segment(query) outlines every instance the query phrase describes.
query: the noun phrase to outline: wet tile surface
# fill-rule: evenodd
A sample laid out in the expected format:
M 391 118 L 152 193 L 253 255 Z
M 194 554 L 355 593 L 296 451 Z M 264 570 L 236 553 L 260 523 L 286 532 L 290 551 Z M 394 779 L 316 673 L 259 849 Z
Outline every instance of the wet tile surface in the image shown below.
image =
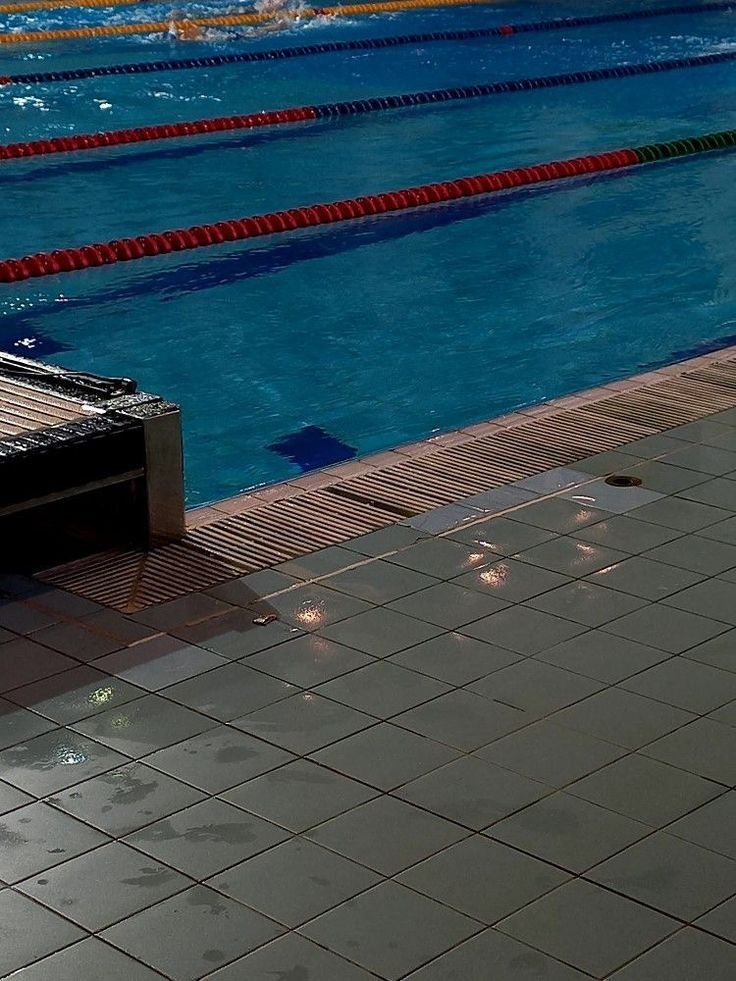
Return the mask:
M 489 981 L 489 964 L 500 981 L 580 981 L 584 976 L 629 981 L 732 981 L 736 918 L 733 832 L 736 773 L 736 503 L 736 410 L 583 461 L 473 498 L 350 541 L 126 617 L 83 599 L 11 575 L 0 582 L 0 796 L 1 970 L 23 981 L 100 980 L 308 981 Z M 628 468 L 644 477 L 644 490 L 614 489 L 596 477 Z
M 284 924 L 293 928 L 379 883 L 381 876 L 306 839 L 295 837 L 289 841 L 242 863 L 211 879 L 209 885 Z
M 378 886 L 309 923 L 299 931 L 317 942 L 351 959 L 389 981 L 394 981 L 479 930 L 479 923 L 393 882 Z
M 119 842 L 102 845 L 98 850 L 78 857 L 21 883 L 18 888 L 26 894 L 89 930 L 96 931 L 155 903 L 187 887 L 191 880 L 174 870 Z M 96 869 L 105 869 L 104 877 L 96 876 Z
M 278 924 L 214 891 L 202 886 L 195 886 L 139 913 L 104 931 L 101 937 L 168 976 L 185 981 L 194 981 L 274 938 L 284 931 Z

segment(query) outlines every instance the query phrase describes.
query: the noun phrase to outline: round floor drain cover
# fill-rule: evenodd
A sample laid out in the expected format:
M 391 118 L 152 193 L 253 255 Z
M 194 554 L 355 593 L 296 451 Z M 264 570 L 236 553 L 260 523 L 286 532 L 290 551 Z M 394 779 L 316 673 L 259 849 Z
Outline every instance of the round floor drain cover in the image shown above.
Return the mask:
M 642 485 L 642 479 L 634 476 L 623 474 L 613 474 L 605 478 L 605 483 L 617 487 L 637 487 Z

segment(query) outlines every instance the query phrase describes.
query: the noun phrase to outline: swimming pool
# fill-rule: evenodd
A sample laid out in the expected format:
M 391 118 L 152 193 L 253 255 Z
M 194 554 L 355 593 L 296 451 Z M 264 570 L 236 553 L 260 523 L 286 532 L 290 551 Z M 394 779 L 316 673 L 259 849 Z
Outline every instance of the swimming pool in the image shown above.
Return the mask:
M 183 404 L 189 503 L 195 505 L 295 474 L 330 457 L 381 450 L 670 361 L 736 335 L 736 289 L 729 229 L 736 213 L 736 155 L 714 155 L 373 220 L 4 286 L 0 290 L 0 346 L 104 374 L 125 374 Z M 4 257 L 217 220 L 733 127 L 736 66 L 729 64 L 292 126 L 9 162 L 0 165 L 0 237 Z M 617 23 L 533 35 L 332 54 L 277 62 L 0 88 L 3 142 L 541 75 L 732 49 L 736 13 L 721 12 Z M 589 13 L 589 4 L 549 2 L 429 10 L 305 25 L 268 39 L 185 45 L 158 38 L 122 38 L 0 49 L 0 75 L 348 39 L 480 26 Z M 0 29 L 32 29 L 166 17 L 171 7 L 147 5 L 106 10 L 62 10 L 4 17 Z M 608 1 L 595 12 L 626 9 L 627 3 Z M 214 1 L 193 8 L 205 14 L 223 10 Z

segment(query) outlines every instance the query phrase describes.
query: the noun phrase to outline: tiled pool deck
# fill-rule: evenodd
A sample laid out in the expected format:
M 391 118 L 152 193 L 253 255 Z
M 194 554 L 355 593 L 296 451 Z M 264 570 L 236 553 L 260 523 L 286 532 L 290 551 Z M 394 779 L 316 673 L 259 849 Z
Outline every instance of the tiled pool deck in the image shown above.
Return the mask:
M 734 981 L 736 965 L 736 409 L 729 409 L 488 492 L 280 564 L 126 615 L 59 588 L 9 576 L 0 581 L 0 881 L 0 975 L 23 981 L 365 981 L 583 981 Z M 641 477 L 641 487 L 614 488 L 601 477 L 612 471 Z

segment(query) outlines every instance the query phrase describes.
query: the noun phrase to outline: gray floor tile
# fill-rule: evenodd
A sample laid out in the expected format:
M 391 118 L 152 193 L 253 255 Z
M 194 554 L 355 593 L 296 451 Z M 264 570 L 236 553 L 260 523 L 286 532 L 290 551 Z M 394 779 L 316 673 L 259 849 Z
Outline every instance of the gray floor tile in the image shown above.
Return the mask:
M 135 915 L 105 931 L 103 938 L 178 981 L 194 981 L 274 938 L 283 931 L 281 927 L 257 913 L 203 886 L 194 887 Z
M 634 509 L 661 499 L 662 495 L 656 491 L 645 487 L 636 486 L 630 487 L 620 487 L 607 484 L 603 478 L 581 487 L 569 489 L 561 494 L 561 498 L 571 501 L 581 506 L 618 514 L 628 513 Z
M 43 803 L 39 802 L 12 811 L 0 818 L 0 879 L 8 883 L 16 882 L 72 858 L 109 840 L 106 836 Z
M 210 595 L 200 592 L 195 592 L 171 601 L 155 605 L 134 615 L 136 620 L 159 630 L 166 631 L 173 627 L 187 625 L 227 612 L 232 609 L 229 604 L 221 601 Z
M 482 836 L 476 835 L 462 841 L 412 867 L 397 877 L 397 881 L 464 914 L 488 924 L 494 923 L 564 882 L 569 877 L 558 869 Z
M 4 976 L 69 944 L 84 937 L 82 930 L 24 896 L 9 889 L 0 892 L 0 919 L 3 931 L 3 942 L 0 946 L 0 973 Z
M 517 484 L 509 486 L 496 488 L 465 498 L 461 503 L 465 506 L 475 508 L 488 515 L 496 514 L 510 509 L 520 504 L 534 499 L 538 492 L 522 488 Z
M 736 896 L 714 909 L 698 920 L 696 925 L 717 935 L 724 938 L 732 943 L 736 943 Z
M 575 873 L 581 873 L 650 833 L 651 829 L 646 825 L 596 805 L 561 792 L 545 798 L 494 825 L 485 833 L 509 845 Z
M 17 787 L 39 797 L 56 792 L 127 762 L 126 758 L 106 747 L 69 730 L 58 729 L 0 752 L 0 778 Z
M 98 981 L 103 978 L 107 981 L 160 981 L 160 976 L 139 962 L 133 960 L 123 953 L 93 937 L 89 937 L 25 968 L 13 975 L 13 981 L 59 981 L 73 978 L 77 981 Z
M 448 538 L 454 541 L 471 545 L 480 550 L 487 549 L 500 555 L 509 556 L 537 545 L 554 537 L 553 532 L 504 517 L 495 517 L 452 533 Z
M 563 467 L 558 467 L 545 472 L 516 482 L 513 486 L 519 488 L 533 491 L 535 494 L 546 495 L 590 481 L 590 474 L 579 470 Z
M 489 548 L 477 548 L 470 545 L 461 544 L 449 538 L 433 538 L 424 540 L 391 556 L 389 561 L 398 565 L 439 579 L 446 580 L 483 566 L 497 558 L 496 552 Z M 466 533 L 483 526 L 477 525 L 465 530 Z
M 685 499 L 720 508 L 733 512 L 736 507 L 736 487 L 732 481 L 724 477 L 711 477 L 707 481 L 679 492 L 678 496 Z
M 130 763 L 86 781 L 60 793 L 49 799 L 54 805 L 115 837 L 119 837 L 201 800 L 203 796 L 201 792 L 140 763 Z
M 662 832 L 657 833 L 637 843 L 587 873 L 588 877 L 599 883 L 661 911 L 689 922 L 736 893 L 736 862 L 686 841 Z
M 736 791 L 732 790 L 707 803 L 686 815 L 667 828 L 668 833 L 684 839 L 736 860 L 736 839 L 732 831 L 736 823 Z
M 585 632 L 584 626 L 526 607 L 516 606 L 471 624 L 463 628 L 462 633 L 475 638 L 524 655 L 532 655 Z
M 439 635 L 443 632 L 441 628 L 381 607 L 321 630 L 323 636 L 377 657 L 385 657 Z
M 728 436 L 730 431 L 728 427 L 708 419 L 703 419 L 677 427 L 669 432 L 673 437 L 695 443 L 711 444 L 713 440 Z
M 346 543 L 343 547 L 333 546 L 281 564 L 277 568 L 280 573 L 302 580 L 313 580 L 337 572 L 360 561 L 350 543 Z
M 0 814 L 4 815 L 20 807 L 35 802 L 33 797 L 4 782 L 0 781 Z
M 635 519 L 628 515 L 614 515 L 606 520 L 574 532 L 571 537 L 584 541 L 615 549 L 626 553 L 637 554 L 680 538 L 682 533 L 662 526 Z
M 72 618 L 81 618 L 101 611 L 103 607 L 76 594 L 55 588 L 47 588 L 35 594 L 31 599 L 33 603 L 46 611 Z
M 270 598 L 269 605 L 279 616 L 280 620 L 296 628 L 307 631 L 313 631 L 364 612 L 371 607 L 363 601 L 317 584 L 301 586 L 297 588 Z
M 675 930 L 679 924 L 672 919 L 582 880 L 573 880 L 516 913 L 500 924 L 498 929 L 601 979 Z
M 255 776 L 288 762 L 294 758 L 291 754 L 229 726 L 220 726 L 152 754 L 145 761 L 153 767 L 209 793 L 215 794 Z
M 386 876 L 393 875 L 468 835 L 467 831 L 435 815 L 387 795 L 359 806 L 307 832 L 305 837 Z
M 736 545 L 736 517 L 725 517 L 726 512 L 720 511 L 720 515 L 723 520 L 719 520 L 715 523 L 697 530 L 697 534 L 708 539 L 726 543 Z
M 727 582 L 732 583 L 736 583 L 736 569 L 730 569 L 721 572 L 718 574 L 718 578 Z M 711 540 L 706 540 L 706 546 L 711 545 L 717 544 Z
M 446 582 L 426 589 L 391 603 L 389 609 L 447 629 L 454 629 L 492 614 L 504 608 L 509 604 L 494 596 L 482 594 L 473 589 L 468 589 Z
M 521 709 L 487 699 L 471 692 L 455 690 L 393 718 L 395 724 L 463 751 L 470 752 L 498 737 L 524 725 L 533 720 L 533 716 Z
M 0 698 L 0 749 L 4 749 L 15 744 L 23 742 L 56 728 L 53 722 L 22 707 Z
M 287 934 L 213 974 L 208 976 L 208 981 L 277 981 L 285 979 L 302 977 L 306 981 L 313 977 L 319 981 L 375 981 L 375 975 L 371 974 L 296 934 Z
M 247 664 L 285 682 L 305 688 L 317 685 L 373 662 L 373 658 L 365 653 L 337 643 L 316 634 L 307 634 L 248 658 Z
M 720 785 L 682 770 L 637 754 L 632 754 L 610 764 L 566 788 L 569 793 L 657 828 L 666 824 L 721 793 L 723 789 Z
M 301 693 L 233 721 L 232 725 L 254 736 L 300 755 L 306 755 L 375 723 L 375 719 L 348 707 L 311 693 Z
M 463 757 L 417 779 L 395 792 L 397 796 L 474 830 L 481 830 L 510 813 L 539 799 L 551 791 L 546 785 L 474 757 Z
M 641 751 L 648 756 L 729 786 L 736 784 L 736 732 L 733 728 L 708 719 L 698 719 L 681 730 L 665 736 Z
M 736 726 L 736 699 L 709 713 L 708 718 L 732 726 Z
M 414 529 L 401 525 L 393 525 L 351 540 L 345 543 L 343 547 L 360 554 L 374 557 L 407 547 L 424 538 L 423 534 Z
M 52 614 L 27 603 L 23 599 L 15 601 L 0 602 L 0 627 L 18 634 L 25 635 L 54 624 L 58 622 L 58 618 Z
M 220 800 L 210 799 L 183 810 L 135 832 L 126 838 L 127 843 L 195 879 L 200 880 L 212 875 L 284 840 L 289 834 L 281 828 Z
M 390 663 L 394 663 L 456 686 L 461 686 L 518 661 L 520 656 L 509 651 L 466 636 L 457 632 L 450 632 L 398 653 L 390 658 Z
M 18 886 L 21 891 L 89 930 L 96 931 L 159 901 L 187 887 L 190 880 L 173 869 L 157 863 L 139 852 L 119 842 L 111 842 L 92 852 L 82 855 L 43 873 L 41 877 L 30 878 Z
M 286 765 L 255 778 L 222 794 L 225 799 L 247 810 L 297 833 L 304 831 L 377 796 L 376 792 L 340 774 L 306 760 L 296 760 Z
M 708 479 L 706 475 L 700 472 L 675 465 L 672 460 L 658 460 L 645 463 L 622 471 L 642 479 L 644 488 L 664 494 L 675 494 L 680 491 L 696 485 Z
M 566 576 L 512 559 L 505 559 L 464 574 L 452 581 L 457 585 L 478 591 L 514 603 L 529 599 L 570 582 Z
M 429 587 L 438 581 L 434 578 L 409 569 L 403 569 L 398 565 L 382 560 L 376 560 L 337 574 L 323 580 L 323 585 L 342 593 L 359 598 L 373 604 L 383 604 Z
M 721 521 L 729 517 L 729 512 L 722 509 L 676 497 L 665 497 L 632 511 L 629 515 L 635 519 L 648 522 L 684 532 L 694 532 Z
M 442 744 L 399 728 L 388 723 L 384 723 L 353 735 L 315 754 L 317 762 L 383 790 L 388 791 L 448 762 L 460 754 Z
M 91 631 L 81 624 L 70 622 L 66 622 L 53 625 L 33 633 L 33 640 L 61 653 L 69 656 L 79 661 L 87 662 L 116 650 L 122 646 L 121 642 L 111 636 Z
M 598 691 L 603 687 L 600 683 L 557 667 L 529 658 L 496 672 L 468 686 L 470 690 L 485 697 L 522 710 L 533 716 L 542 716 L 580 700 Z
M 136 758 L 192 736 L 214 726 L 214 721 L 157 695 L 149 695 L 116 708 L 111 709 L 75 724 L 75 729 L 105 745 Z
M 596 627 L 644 606 L 646 601 L 615 589 L 602 588 L 607 584 L 603 580 L 599 586 L 596 580 L 572 582 L 528 601 L 526 605 L 536 609 L 568 619 L 590 627 Z M 603 571 L 595 576 L 604 576 Z
M 84 622 L 91 630 L 108 635 L 126 645 L 134 643 L 154 635 L 157 630 L 130 618 L 122 615 L 111 609 L 103 609 L 98 612 L 84 617 Z
M 554 722 L 587 733 L 609 742 L 631 749 L 635 749 L 689 722 L 695 716 L 682 710 L 636 694 L 613 688 L 609 688 L 558 712 L 550 719 Z
M 301 632 L 298 628 L 286 623 L 276 620 L 264 625 L 255 624 L 256 615 L 253 610 L 236 610 L 235 612 L 191 626 L 171 629 L 172 634 L 194 644 L 233 660 L 245 657 L 257 652 L 277 645 L 298 636 Z
M 666 605 L 736 626 L 736 584 L 717 579 L 710 579 L 689 588 L 663 601 Z
M 208 595 L 223 601 L 227 604 L 243 607 L 249 606 L 259 599 L 270 596 L 296 585 L 303 580 L 273 569 L 266 569 L 216 586 L 208 590 Z
M 489 981 L 488 968 L 492 964 L 499 980 L 508 981 L 582 981 L 587 977 L 576 970 L 493 929 L 487 929 L 482 933 L 461 944 L 409 976 L 407 981 Z
M 408 526 L 428 534 L 439 534 L 452 529 L 481 516 L 482 512 L 470 507 L 459 505 L 447 505 L 416 516 L 404 522 Z
M 731 472 L 736 470 L 736 453 L 726 450 L 706 445 L 690 444 L 683 449 L 679 449 L 667 455 L 662 461 L 706 474 L 719 475 Z
M 385 978 L 393 981 L 448 949 L 480 929 L 478 923 L 393 882 L 388 882 L 375 887 L 362 895 L 323 915 L 302 928 L 300 932 Z
M 451 690 L 451 686 L 384 660 L 380 660 L 319 686 L 315 692 L 382 719 L 389 717 Z
M 113 678 L 88 665 L 80 666 L 12 691 L 12 700 L 61 724 L 69 724 L 132 700 L 145 694 L 142 690 L 117 678 Z
M 643 556 L 633 556 L 611 566 L 605 568 L 592 575 L 589 582 L 651 601 L 661 600 L 701 581 L 703 576 L 688 570 L 659 562 Z M 624 611 L 621 615 L 632 611 Z
M 579 505 L 573 502 L 564 500 L 560 497 L 553 497 L 530 505 L 521 509 L 515 513 L 515 520 L 562 535 L 566 535 L 588 525 L 604 519 L 608 516 L 607 512 L 598 510 L 591 507 Z
M 360 893 L 381 881 L 381 876 L 306 839 L 295 837 L 210 879 L 208 885 L 276 920 L 293 928 Z
M 222 658 L 211 652 L 166 635 L 162 635 L 95 660 L 93 666 L 116 677 L 150 691 L 157 691 L 165 687 L 220 666 L 224 663 Z
M 611 981 L 690 981 L 696 975 L 711 981 L 731 981 L 734 973 L 733 963 L 734 953 L 733 947 L 698 930 L 686 927 L 629 964 L 612 976 Z
M 79 662 L 75 660 L 41 645 L 28 638 L 19 638 L 0 645 L 0 695 L 19 687 L 78 666 Z
M 282 680 L 268 676 L 242 663 L 231 662 L 213 670 L 170 686 L 164 692 L 165 697 L 194 710 L 223 722 L 263 707 L 295 693 L 296 687 Z
M 493 742 L 477 751 L 475 755 L 552 787 L 562 787 L 620 757 L 625 751 L 621 748 L 586 734 L 543 720 Z
M 674 438 L 671 431 L 667 434 L 656 434 L 630 443 L 620 448 L 621 452 L 629 453 L 644 457 L 653 459 L 686 447 L 690 445 L 689 441 L 679 438 Z
M 604 476 L 620 472 L 640 462 L 645 458 L 616 450 L 601 453 L 575 462 L 574 466 L 578 470 L 591 475 Z
M 669 657 L 669 653 L 599 630 L 592 630 L 536 654 L 535 658 L 611 684 L 622 680 Z
M 627 558 L 627 554 L 623 552 L 570 537 L 559 537 L 521 553 L 517 557 L 525 562 L 575 578 L 582 577 Z
M 679 654 L 718 635 L 728 629 L 726 624 L 663 604 L 653 603 L 648 606 L 604 625 L 603 630 L 648 646 L 658 648 L 673 654 Z
M 645 557 L 656 561 L 692 571 L 705 576 L 717 575 L 736 566 L 736 546 L 711 540 L 698 535 L 689 535 L 661 545 L 645 553 Z
M 704 714 L 715 709 L 730 699 L 736 698 L 736 676 L 731 673 L 681 657 L 674 657 L 620 683 L 621 687 L 698 714 Z

